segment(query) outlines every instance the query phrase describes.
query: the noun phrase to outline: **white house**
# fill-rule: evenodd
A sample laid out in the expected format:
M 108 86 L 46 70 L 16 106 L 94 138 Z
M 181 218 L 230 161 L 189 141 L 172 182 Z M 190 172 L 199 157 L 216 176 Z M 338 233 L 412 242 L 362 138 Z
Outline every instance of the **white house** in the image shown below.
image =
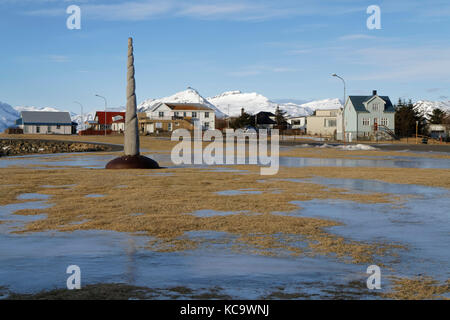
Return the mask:
M 337 123 L 337 113 L 340 111 L 337 109 L 332 109 L 328 110 L 316 110 L 314 116 L 308 116 L 306 122 L 307 130 L 307 134 L 312 135 L 317 135 L 321 136 L 334 137 L 336 131 Z
M 288 118 L 287 121 L 289 125 L 290 129 L 299 130 L 306 132 L 307 122 L 307 118 L 306 116 L 302 116 L 300 117 L 296 117 Z
M 215 111 L 212 109 L 202 104 L 186 103 L 159 103 L 150 111 L 146 113 L 148 119 L 153 120 L 167 120 L 169 121 L 186 120 L 193 123 L 198 125 L 204 130 L 211 129 L 215 129 Z M 170 128 L 175 129 L 175 126 L 171 125 Z
M 344 109 L 339 112 L 337 118 L 337 139 L 341 141 L 345 130 L 346 141 L 350 141 L 360 139 L 391 139 L 394 137 L 395 125 L 395 109 L 388 96 L 379 96 L 375 89 L 371 96 L 349 96 L 345 104 Z
M 76 124 L 72 124 L 71 118 L 69 112 L 56 112 L 34 111 L 22 111 L 20 117 L 16 122 L 16 125 L 22 129 L 25 134 L 58 134 L 69 135 L 73 133 Z

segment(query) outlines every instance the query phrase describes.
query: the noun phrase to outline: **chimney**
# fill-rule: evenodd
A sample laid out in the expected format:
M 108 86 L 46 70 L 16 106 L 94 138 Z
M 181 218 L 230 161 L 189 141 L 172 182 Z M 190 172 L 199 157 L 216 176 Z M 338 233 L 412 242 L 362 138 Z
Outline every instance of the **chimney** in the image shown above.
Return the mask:
M 244 115 L 245 110 L 243 109 L 245 108 L 241 108 L 241 116 Z
M 377 95 L 377 90 L 373 90 L 373 96 Z

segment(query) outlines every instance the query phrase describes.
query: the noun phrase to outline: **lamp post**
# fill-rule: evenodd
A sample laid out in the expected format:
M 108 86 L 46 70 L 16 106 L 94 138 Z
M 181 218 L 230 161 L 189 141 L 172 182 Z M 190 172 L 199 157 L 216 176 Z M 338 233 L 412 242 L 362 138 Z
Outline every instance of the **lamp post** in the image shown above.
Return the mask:
M 332 76 L 337 78 L 341 79 L 344 85 L 344 104 L 342 114 L 342 128 L 343 140 L 344 144 L 346 143 L 345 126 L 345 113 L 346 95 L 346 84 L 344 79 L 338 75 L 334 73 Z
M 75 101 L 73 102 L 79 105 L 80 105 L 81 109 L 81 127 L 80 125 L 81 132 L 83 130 L 84 126 L 83 108 L 83 105 L 79 102 Z
M 418 144 L 418 131 L 419 121 L 416 121 L 416 144 Z
M 105 131 L 105 137 L 107 134 L 107 129 L 106 131 L 107 125 L 107 102 L 106 98 L 97 94 L 95 96 L 99 97 L 103 99 L 104 99 L 105 103 L 105 125 L 104 123 L 105 128 L 104 133 Z

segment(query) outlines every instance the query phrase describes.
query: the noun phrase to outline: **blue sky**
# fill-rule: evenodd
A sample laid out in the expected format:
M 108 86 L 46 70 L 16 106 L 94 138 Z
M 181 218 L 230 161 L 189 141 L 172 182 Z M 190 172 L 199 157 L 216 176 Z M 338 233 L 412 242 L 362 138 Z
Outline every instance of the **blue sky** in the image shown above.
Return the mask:
M 335 72 L 346 78 L 349 94 L 369 94 L 374 89 L 394 100 L 400 98 L 450 100 L 450 2 L 446 0 L 400 0 L 394 1 L 332 0 L 281 0 L 277 1 L 255 0 L 194 0 L 190 1 L 170 0 L 93 0 L 75 1 L 53 0 L 0 0 L 0 29 L 1 39 L 0 62 L 0 100 L 13 105 L 49 106 L 79 112 L 75 100 L 82 102 L 87 110 L 103 108 L 103 101 L 95 97 L 96 93 L 107 97 L 109 107 L 125 106 L 126 55 L 127 37 L 134 36 L 137 91 L 138 103 L 146 99 L 167 96 L 191 86 L 195 88 L 205 97 L 231 90 L 260 93 L 272 99 L 292 99 L 305 100 L 343 97 L 342 83 L 329 75 Z M 69 30 L 66 26 L 67 14 L 66 9 L 71 3 L 81 7 L 81 30 Z M 378 5 L 381 9 L 381 30 L 369 30 L 365 24 L 369 15 L 365 12 L 369 5 Z

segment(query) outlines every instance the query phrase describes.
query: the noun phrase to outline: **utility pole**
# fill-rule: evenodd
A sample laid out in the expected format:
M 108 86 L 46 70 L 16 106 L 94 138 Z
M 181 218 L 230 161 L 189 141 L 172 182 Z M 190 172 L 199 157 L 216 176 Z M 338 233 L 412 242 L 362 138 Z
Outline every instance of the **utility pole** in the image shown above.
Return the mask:
M 416 144 L 418 144 L 418 127 L 419 121 L 416 121 Z
M 227 124 L 229 130 L 230 127 L 230 106 L 228 103 L 228 117 L 227 121 L 228 119 Z
M 107 102 L 106 98 L 97 94 L 95 96 L 99 97 L 103 99 L 104 99 L 105 105 L 105 118 L 104 131 L 106 137 L 107 134 L 107 128 L 106 130 L 107 126 Z

